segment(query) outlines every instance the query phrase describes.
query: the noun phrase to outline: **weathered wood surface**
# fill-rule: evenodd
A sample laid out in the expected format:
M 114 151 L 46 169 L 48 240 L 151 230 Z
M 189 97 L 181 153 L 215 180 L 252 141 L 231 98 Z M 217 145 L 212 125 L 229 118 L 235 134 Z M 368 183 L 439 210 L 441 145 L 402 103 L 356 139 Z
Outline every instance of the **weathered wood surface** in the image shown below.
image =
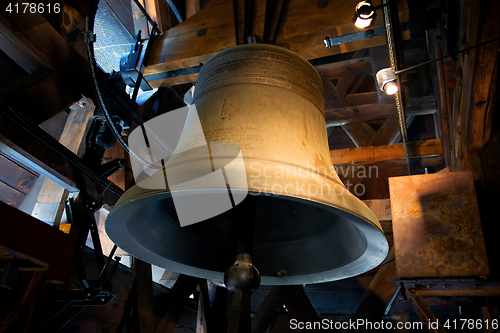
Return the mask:
M 330 151 L 333 163 L 336 165 L 360 162 L 371 162 L 393 160 L 405 158 L 403 143 L 402 143 L 385 146 L 372 146 L 334 150 Z M 408 145 L 408 153 L 410 157 L 419 156 L 433 156 L 442 154 L 441 139 L 435 139 L 426 141 L 410 142 Z
M 476 57 L 473 78 L 474 86 L 473 93 L 472 108 L 469 117 L 471 121 L 469 139 L 467 150 L 479 150 L 490 140 L 493 124 L 493 117 L 497 100 L 497 81 L 499 67 L 498 60 L 498 50 L 500 42 L 496 42 L 482 46 L 476 52 Z M 481 29 L 478 42 L 485 42 L 499 37 L 500 33 L 498 26 L 498 17 L 500 14 L 500 2 L 496 1 L 487 1 L 483 3 L 483 10 L 487 11 L 485 21 L 481 23 Z M 467 108 L 470 105 L 463 105 Z
M 235 44 L 232 0 L 212 0 L 202 9 L 184 22 L 160 35 L 153 43 L 150 58 L 146 65 L 145 75 L 158 73 L 196 66 L 207 61 L 214 54 Z M 335 54 L 353 51 L 364 48 L 385 44 L 385 36 L 380 36 L 351 42 L 334 46 L 330 50 L 325 47 L 323 40 L 327 35 L 332 38 L 360 32 L 352 23 L 353 8 L 357 4 L 357 0 L 335 3 L 331 2 L 324 8 L 319 8 L 316 2 L 303 0 L 290 2 L 277 39 L 277 44 L 287 44 L 290 49 L 308 59 L 313 59 Z M 253 33 L 262 36 L 264 23 L 265 9 L 265 1 L 256 1 L 255 10 L 254 29 Z M 238 17 L 240 28 L 240 42 L 243 38 L 244 0 L 239 0 L 238 5 Z M 407 3 L 403 1 L 400 6 L 400 22 L 407 22 L 409 17 Z M 382 20 L 379 16 L 371 28 L 382 28 Z M 206 35 L 197 36 L 198 30 L 207 29 Z M 276 21 L 280 5 L 275 8 L 274 21 Z
M 376 103 L 353 106 L 325 110 L 326 122 L 328 127 L 345 125 L 345 124 L 371 120 L 385 118 L 397 115 L 396 107 L 394 102 L 387 104 L 380 104 Z M 419 98 L 410 98 L 411 106 L 405 109 L 405 114 L 407 117 L 411 116 L 431 114 L 436 113 L 436 105 L 434 96 L 427 96 Z

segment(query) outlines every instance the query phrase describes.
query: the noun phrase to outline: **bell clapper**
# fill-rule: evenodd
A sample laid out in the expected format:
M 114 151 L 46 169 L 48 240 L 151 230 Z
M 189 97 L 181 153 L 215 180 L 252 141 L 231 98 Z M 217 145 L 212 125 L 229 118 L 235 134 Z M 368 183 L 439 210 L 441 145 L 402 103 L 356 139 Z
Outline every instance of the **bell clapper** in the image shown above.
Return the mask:
M 253 229 L 255 214 L 255 197 L 249 195 L 243 202 L 234 209 L 233 223 L 237 224 L 238 240 L 236 260 L 232 266 L 224 273 L 224 283 L 229 292 L 226 321 L 225 323 L 224 332 L 230 333 L 237 332 L 246 333 L 251 331 L 250 300 L 250 296 L 260 285 L 260 276 L 259 272 L 252 264 L 253 233 Z

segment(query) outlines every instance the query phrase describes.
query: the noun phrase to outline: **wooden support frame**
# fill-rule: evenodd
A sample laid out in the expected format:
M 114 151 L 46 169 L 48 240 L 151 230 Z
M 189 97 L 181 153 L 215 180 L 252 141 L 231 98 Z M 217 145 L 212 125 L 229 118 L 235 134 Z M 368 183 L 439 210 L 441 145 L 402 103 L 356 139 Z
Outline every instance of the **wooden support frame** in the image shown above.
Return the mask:
M 44 223 L 39 220 L 0 201 L 0 209 L 3 217 L 0 221 L 1 230 L 0 237 L 0 247 L 4 250 L 22 258 L 25 258 L 41 266 L 49 268 L 47 279 L 59 282 L 65 282 L 68 276 L 69 264 L 72 261 L 79 234 L 77 227 L 73 226 L 69 235 Z
M 172 333 L 176 326 L 178 320 L 186 303 L 190 294 L 195 290 L 198 279 L 190 276 L 183 275 L 181 274 L 178 278 L 172 289 L 172 294 L 167 311 L 160 319 L 155 326 L 154 333 Z
M 330 151 L 333 163 L 336 165 L 361 162 L 374 162 L 401 159 L 405 158 L 403 143 L 377 147 L 373 146 L 354 148 L 340 149 Z M 408 152 L 410 157 L 421 156 L 419 157 L 442 155 L 443 152 L 440 139 L 433 139 L 424 141 L 412 142 L 408 144 Z
M 394 102 L 387 104 L 380 104 L 376 103 L 325 110 L 325 114 L 327 127 L 338 126 L 345 125 L 345 124 L 384 118 L 390 117 L 396 115 L 396 107 Z M 434 96 L 427 96 L 425 97 L 409 99 L 411 104 L 405 111 L 406 117 L 429 114 L 433 114 L 437 112 Z
M 17 111 L 0 104 L 0 140 L 2 151 L 15 160 L 22 159 L 21 164 L 29 164 L 27 166 L 59 183 L 72 192 L 79 190 L 84 191 L 91 198 L 95 200 L 99 198 L 106 204 L 113 206 L 124 191 L 102 180 L 93 172 L 84 165 L 81 159 L 55 139 Z
M 232 10 L 232 0 L 216 0 L 209 3 L 195 15 L 156 38 L 152 45 L 150 56 L 146 64 L 145 76 L 196 66 L 207 61 L 212 55 L 235 44 L 234 29 L 234 22 Z M 334 46 L 330 49 L 326 48 L 323 41 L 326 36 L 337 37 L 360 32 L 353 25 L 351 20 L 354 3 L 343 3 L 332 10 L 333 3 L 321 8 L 306 0 L 289 3 L 286 16 L 282 23 L 278 37 L 277 43 L 289 46 L 291 50 L 301 55 L 307 59 L 313 59 L 327 56 L 385 44 L 384 36 L 369 38 Z M 264 22 L 265 6 L 265 1 L 257 1 L 255 7 L 256 22 Z M 407 4 L 405 0 L 401 3 L 400 22 L 408 22 L 409 16 Z M 163 85 L 172 85 L 168 78 L 150 82 L 153 87 Z M 243 0 L 238 0 L 239 21 L 243 22 Z M 262 36 L 263 24 L 255 24 L 255 34 Z M 378 18 L 371 28 L 378 28 L 383 26 L 382 19 Z M 205 29 L 206 33 L 198 37 L 198 33 L 201 29 Z M 409 30 L 404 33 L 405 38 L 409 38 Z
M 279 311 L 282 307 L 284 303 L 292 293 L 295 286 L 273 286 L 263 302 L 258 309 L 252 321 L 252 333 L 261 333 L 266 332 L 268 328 L 275 320 L 279 313 Z
M 428 326 L 428 330 L 432 333 L 446 333 L 446 331 L 433 313 L 423 299 L 417 290 L 413 289 L 407 289 L 406 294 L 409 302 L 422 320 L 425 325 L 431 322 L 434 323 L 438 323 L 437 328 L 429 327 Z
M 400 288 L 394 284 L 393 279 L 396 273 L 396 267 L 395 260 L 391 260 L 389 259 L 394 257 L 394 248 L 391 249 L 388 255 L 388 261 L 380 266 L 378 271 L 357 307 L 354 313 L 352 320 L 364 319 L 373 322 L 380 321 L 386 310 L 395 299 L 396 294 L 398 293 Z

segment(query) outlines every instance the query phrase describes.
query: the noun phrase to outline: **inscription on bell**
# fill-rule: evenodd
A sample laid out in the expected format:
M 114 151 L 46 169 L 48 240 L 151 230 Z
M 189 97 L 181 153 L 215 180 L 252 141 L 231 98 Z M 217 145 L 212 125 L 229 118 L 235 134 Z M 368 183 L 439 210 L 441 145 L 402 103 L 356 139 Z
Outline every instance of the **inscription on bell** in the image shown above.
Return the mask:
M 228 99 L 224 99 L 221 106 L 219 117 L 222 119 L 226 118 L 228 115 L 229 103 Z

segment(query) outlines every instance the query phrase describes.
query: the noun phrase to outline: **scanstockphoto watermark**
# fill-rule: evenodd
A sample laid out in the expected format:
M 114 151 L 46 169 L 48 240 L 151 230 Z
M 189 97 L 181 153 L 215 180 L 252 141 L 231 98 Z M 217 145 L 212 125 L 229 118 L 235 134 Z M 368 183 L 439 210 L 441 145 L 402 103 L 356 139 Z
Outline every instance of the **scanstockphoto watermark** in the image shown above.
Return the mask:
M 423 330 L 425 325 L 421 322 L 397 322 L 385 321 L 383 320 L 374 322 L 362 319 L 343 321 L 336 321 L 326 318 L 320 321 L 308 322 L 299 321 L 296 319 L 291 319 L 289 327 L 294 330 L 297 329 L 302 331 L 313 330 L 351 330 L 355 331 L 362 330 L 391 330 L 395 329 L 399 330 L 403 329 L 412 330 Z M 428 328 L 434 328 L 434 323 L 429 322 Z
M 249 186 L 255 194 L 296 195 L 310 197 L 318 195 L 325 196 L 337 195 L 339 196 L 343 195 L 345 190 L 349 191 L 359 197 L 363 196 L 366 191 L 365 185 L 359 181 L 365 178 L 378 178 L 378 166 L 348 165 L 332 167 L 321 166 L 315 167 L 308 161 L 305 166 L 283 165 L 272 166 L 255 161 L 250 164 L 249 182 Z M 339 176 L 341 176 L 345 179 L 343 186 Z

